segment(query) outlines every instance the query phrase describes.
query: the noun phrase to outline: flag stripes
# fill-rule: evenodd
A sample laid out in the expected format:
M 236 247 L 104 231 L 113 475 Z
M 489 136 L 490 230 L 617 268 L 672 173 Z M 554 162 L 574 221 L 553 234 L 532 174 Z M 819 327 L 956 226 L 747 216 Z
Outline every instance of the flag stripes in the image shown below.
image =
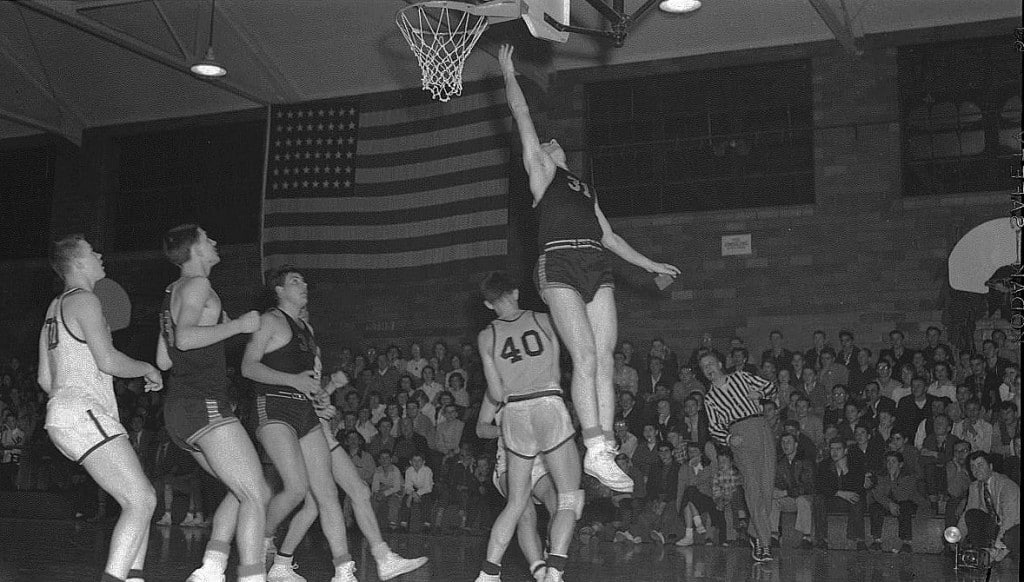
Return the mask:
M 405 91 L 355 100 L 337 99 L 271 107 L 262 237 L 265 267 L 289 263 L 310 270 L 357 270 L 364 277 L 379 272 L 394 278 L 403 270 L 418 276 L 444 266 L 494 265 L 494 258 L 505 258 L 507 248 L 509 151 L 516 137 L 501 85 L 492 81 L 477 84 L 461 98 L 445 103 L 423 103 L 421 94 Z

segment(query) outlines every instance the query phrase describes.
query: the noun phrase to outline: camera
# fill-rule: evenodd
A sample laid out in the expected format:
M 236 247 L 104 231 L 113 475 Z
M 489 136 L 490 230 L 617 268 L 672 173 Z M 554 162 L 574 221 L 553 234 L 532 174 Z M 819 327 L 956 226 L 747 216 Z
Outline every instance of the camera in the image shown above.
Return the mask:
M 955 526 L 951 526 L 946 529 L 943 534 L 944 540 L 954 546 L 954 569 L 984 570 L 991 567 L 991 557 L 989 553 L 986 549 L 961 549 L 959 542 L 963 539 L 963 532 Z

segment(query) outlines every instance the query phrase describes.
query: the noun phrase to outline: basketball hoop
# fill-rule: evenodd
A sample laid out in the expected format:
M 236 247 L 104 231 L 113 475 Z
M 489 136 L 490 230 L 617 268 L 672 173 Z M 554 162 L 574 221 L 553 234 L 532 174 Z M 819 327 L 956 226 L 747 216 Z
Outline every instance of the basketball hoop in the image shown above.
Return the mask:
M 522 12 L 519 0 L 497 0 L 477 5 L 460 2 L 441 0 L 432 0 L 405 7 L 397 13 L 396 22 L 417 59 L 422 72 L 422 88 L 432 94 L 433 98 L 446 102 L 462 93 L 462 75 L 466 59 L 489 24 L 518 18 Z

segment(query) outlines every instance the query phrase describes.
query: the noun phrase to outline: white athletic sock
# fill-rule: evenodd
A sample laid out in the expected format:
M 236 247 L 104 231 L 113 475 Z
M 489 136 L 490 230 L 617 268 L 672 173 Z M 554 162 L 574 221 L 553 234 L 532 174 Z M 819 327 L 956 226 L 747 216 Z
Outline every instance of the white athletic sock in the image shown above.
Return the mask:
M 700 516 L 698 515 L 694 515 L 693 520 L 694 525 L 697 529 L 701 529 L 703 526 L 702 520 Z
M 223 574 L 226 572 L 228 560 L 228 555 L 218 551 L 212 550 L 206 550 L 203 557 L 202 568 L 209 571 Z
M 257 574 L 255 575 L 245 576 L 241 576 L 238 578 L 238 582 L 266 582 L 266 574 Z
M 379 563 L 383 561 L 390 552 L 390 548 L 386 542 L 381 542 L 370 547 L 371 552 L 377 562 Z
M 584 440 L 584 443 L 587 449 L 591 449 L 597 447 L 604 447 L 606 442 L 603 435 L 591 437 Z
M 293 563 L 293 556 L 283 556 L 279 553 L 275 555 L 273 561 L 273 565 L 281 565 L 291 567 Z

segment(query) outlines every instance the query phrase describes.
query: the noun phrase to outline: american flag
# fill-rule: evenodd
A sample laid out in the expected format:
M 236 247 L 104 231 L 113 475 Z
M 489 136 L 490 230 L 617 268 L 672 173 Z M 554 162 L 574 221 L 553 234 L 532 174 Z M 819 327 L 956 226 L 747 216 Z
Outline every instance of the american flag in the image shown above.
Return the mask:
M 265 268 L 289 263 L 305 270 L 341 271 L 368 279 L 435 276 L 494 268 L 494 258 L 507 255 L 509 151 L 514 134 L 502 87 L 491 80 L 468 86 L 462 96 L 447 103 L 432 102 L 422 91 L 402 91 L 358 99 L 334 99 L 270 107 L 263 209 L 262 245 Z

